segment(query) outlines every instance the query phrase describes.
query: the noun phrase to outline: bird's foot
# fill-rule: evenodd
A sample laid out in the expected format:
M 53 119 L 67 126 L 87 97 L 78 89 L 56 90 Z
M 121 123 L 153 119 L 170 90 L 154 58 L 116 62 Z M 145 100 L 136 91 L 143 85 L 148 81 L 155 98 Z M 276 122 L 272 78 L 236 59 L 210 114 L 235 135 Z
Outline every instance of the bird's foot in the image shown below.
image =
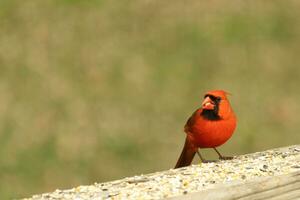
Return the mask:
M 220 156 L 219 159 L 222 160 L 231 160 L 235 157 L 231 156 Z
M 202 160 L 202 163 L 211 163 L 218 162 L 218 160 Z

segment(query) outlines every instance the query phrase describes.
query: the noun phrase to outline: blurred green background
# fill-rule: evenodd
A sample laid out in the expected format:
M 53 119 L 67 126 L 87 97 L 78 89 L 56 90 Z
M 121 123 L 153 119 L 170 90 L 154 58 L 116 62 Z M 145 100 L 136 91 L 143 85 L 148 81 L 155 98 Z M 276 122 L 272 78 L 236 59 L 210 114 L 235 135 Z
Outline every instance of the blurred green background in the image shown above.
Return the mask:
M 231 155 L 241 154 L 299 143 L 300 83 L 300 2 L 293 0 L 258 1 L 226 0 L 203 1 L 115 0 L 28 0 L 24 1 L 10 0 L 0 0 L 0 199 L 25 197 L 38 193 L 116 179 L 128 176 L 164 170 L 174 167 L 184 142 L 183 126 L 194 110 L 200 106 L 204 92 L 211 89 L 225 89 L 233 94 L 230 98 L 239 120 L 238 127 L 233 138 L 220 149 L 224 154 Z M 215 152 L 204 150 L 206 157 L 215 157 Z

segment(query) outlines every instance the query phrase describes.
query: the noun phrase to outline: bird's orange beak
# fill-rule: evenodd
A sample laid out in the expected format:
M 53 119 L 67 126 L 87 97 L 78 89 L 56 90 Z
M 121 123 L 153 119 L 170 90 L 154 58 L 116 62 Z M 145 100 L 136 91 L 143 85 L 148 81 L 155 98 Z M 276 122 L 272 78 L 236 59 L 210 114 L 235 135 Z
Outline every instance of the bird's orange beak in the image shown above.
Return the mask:
M 210 99 L 211 98 L 207 96 L 204 100 L 202 104 L 202 108 L 205 110 L 213 110 L 215 106 L 214 102 Z

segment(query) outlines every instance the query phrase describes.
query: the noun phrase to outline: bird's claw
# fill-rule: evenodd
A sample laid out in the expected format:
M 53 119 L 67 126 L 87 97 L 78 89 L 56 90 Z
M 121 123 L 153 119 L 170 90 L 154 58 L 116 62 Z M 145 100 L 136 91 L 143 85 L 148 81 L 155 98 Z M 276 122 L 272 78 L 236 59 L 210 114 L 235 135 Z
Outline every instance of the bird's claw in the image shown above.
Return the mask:
M 202 163 L 211 163 L 218 162 L 218 160 L 202 160 Z
M 235 157 L 231 156 L 220 156 L 219 159 L 222 160 L 231 160 Z

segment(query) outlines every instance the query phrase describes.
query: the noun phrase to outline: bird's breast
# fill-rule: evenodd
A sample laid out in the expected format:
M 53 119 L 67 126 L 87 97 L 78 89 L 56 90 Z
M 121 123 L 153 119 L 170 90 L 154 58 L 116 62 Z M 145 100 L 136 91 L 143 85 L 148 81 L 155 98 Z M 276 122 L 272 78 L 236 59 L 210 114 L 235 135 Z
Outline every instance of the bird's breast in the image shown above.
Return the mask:
M 217 147 L 221 145 L 227 141 L 232 135 L 236 127 L 236 120 L 235 117 L 224 120 L 224 119 L 213 121 L 206 120 L 202 118 L 199 118 L 191 129 L 189 134 L 194 143 L 197 147 L 204 148 L 210 148 Z

